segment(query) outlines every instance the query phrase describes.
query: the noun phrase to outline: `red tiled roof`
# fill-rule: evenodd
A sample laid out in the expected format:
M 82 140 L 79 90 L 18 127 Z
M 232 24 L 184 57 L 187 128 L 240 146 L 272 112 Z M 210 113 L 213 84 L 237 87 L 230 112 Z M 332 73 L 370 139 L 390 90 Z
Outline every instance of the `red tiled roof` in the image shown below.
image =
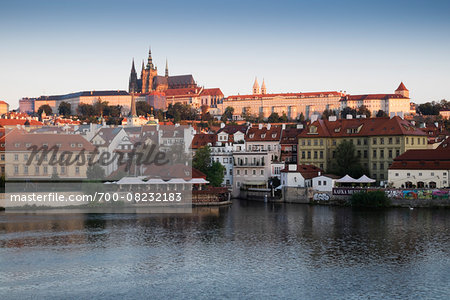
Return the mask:
M 226 133 L 231 135 L 239 131 L 245 134 L 247 130 L 248 126 L 246 125 L 227 125 L 223 128 L 219 129 L 217 133 L 225 132 Z
M 227 100 L 232 100 L 253 99 L 257 99 L 269 97 L 274 97 L 278 96 L 283 97 L 295 97 L 299 98 L 306 97 L 304 98 L 313 97 L 324 97 L 329 95 L 334 96 L 343 96 L 344 94 L 339 92 L 333 91 L 328 91 L 324 92 L 320 92 L 298 93 L 285 93 L 263 94 L 241 95 L 234 95 L 227 97 Z
M 334 121 L 322 120 L 318 120 L 309 125 L 307 129 L 302 131 L 299 137 L 306 138 L 329 137 L 356 137 L 360 136 L 399 135 L 427 136 L 424 132 L 415 127 L 409 122 L 397 116 L 391 118 L 387 117 L 363 119 L 364 118 L 356 119 L 341 119 Z M 317 133 L 313 133 L 309 130 L 314 125 L 317 129 Z
M 298 142 L 297 136 L 304 130 L 302 129 L 292 128 L 288 128 L 284 130 L 283 130 L 281 139 L 280 144 L 297 144 Z
M 214 145 L 217 141 L 217 135 L 215 134 L 196 134 L 194 137 L 191 145 L 192 149 L 198 149 L 207 145 L 208 144 Z
M 281 134 L 282 128 L 278 126 L 273 126 L 269 129 L 266 128 L 268 127 L 264 127 L 260 130 L 257 124 L 256 127 L 253 127 L 249 128 L 247 133 L 245 137 L 246 142 L 261 141 L 279 141 L 281 138 Z
M 28 120 L 29 125 L 31 126 L 35 126 L 44 125 L 42 122 L 34 120 L 20 119 L 0 119 L 0 126 L 9 126 L 24 125 Z
M 296 170 L 289 170 L 289 166 L 288 165 L 283 169 L 280 171 L 285 173 L 287 172 L 289 173 L 294 172 L 300 172 L 305 179 L 310 179 L 319 176 L 319 171 L 322 175 L 323 174 L 323 170 L 313 165 L 301 164 L 302 165 L 297 165 L 297 166 Z
M 408 91 L 408 90 L 403 83 L 402 81 L 399 86 L 396 90 L 397 91 Z
M 4 104 L 9 105 L 7 102 L 3 101 L 0 100 L 0 104 Z
M 54 134 L 48 133 L 27 133 L 22 130 L 16 129 L 7 134 L 6 147 L 8 151 L 28 151 L 29 146 L 37 146 L 39 150 L 46 143 L 49 149 L 55 146 L 59 145 L 59 151 L 79 151 L 83 149 L 86 151 L 92 151 L 96 148 L 80 135 L 70 134 L 64 134 L 58 133 Z
M 208 96 L 206 95 L 213 96 L 224 96 L 220 88 L 211 88 L 207 89 L 203 89 L 203 91 L 201 93 L 202 96 Z
M 433 150 L 428 149 L 424 150 L 409 150 L 394 159 L 394 161 L 388 169 L 397 169 L 428 170 L 450 170 L 450 148 L 446 147 L 446 148 L 437 149 Z
M 407 98 L 401 95 L 397 94 L 365 94 L 363 95 L 347 95 L 343 97 L 340 101 L 355 101 L 372 100 L 376 100 L 383 99 L 383 100 L 395 98 L 393 99 L 407 99 Z
M 166 98 L 167 97 L 179 97 L 194 96 L 198 96 L 201 89 L 199 88 L 181 88 L 177 89 L 169 89 L 165 91 Z

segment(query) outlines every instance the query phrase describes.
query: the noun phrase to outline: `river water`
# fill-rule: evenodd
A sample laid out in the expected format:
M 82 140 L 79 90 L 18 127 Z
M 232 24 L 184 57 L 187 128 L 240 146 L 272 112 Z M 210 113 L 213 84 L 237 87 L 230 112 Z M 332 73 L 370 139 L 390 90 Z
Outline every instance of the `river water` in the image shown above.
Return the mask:
M 0 214 L 0 299 L 51 298 L 107 299 L 112 298 L 140 299 L 147 298 L 219 299 L 223 298 L 240 299 L 284 298 L 291 299 L 359 299 L 363 298 L 416 299 L 450 299 L 450 210 L 414 209 L 392 209 L 380 211 L 364 211 L 338 207 L 257 203 L 237 200 L 231 207 L 196 208 L 190 215 L 90 214 Z

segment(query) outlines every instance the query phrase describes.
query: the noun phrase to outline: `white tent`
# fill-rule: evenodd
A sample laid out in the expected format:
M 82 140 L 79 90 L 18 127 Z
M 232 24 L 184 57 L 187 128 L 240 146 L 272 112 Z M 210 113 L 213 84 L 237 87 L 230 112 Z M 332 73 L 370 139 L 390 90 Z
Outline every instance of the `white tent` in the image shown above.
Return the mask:
M 168 183 L 173 184 L 183 184 L 187 183 L 184 179 L 178 178 L 173 178 L 169 180 Z
M 358 181 L 350 176 L 349 175 L 345 175 L 345 176 L 335 181 L 338 183 L 358 183 Z
M 129 185 L 144 184 L 146 183 L 142 181 L 142 179 L 135 177 L 123 177 L 123 178 L 116 182 L 116 184 L 122 185 L 126 184 Z
M 165 184 L 169 183 L 159 178 L 152 178 L 150 179 L 145 183 L 150 184 Z
M 207 184 L 210 182 L 202 178 L 193 178 L 189 181 L 188 182 L 188 183 L 195 184 Z
M 375 180 L 370 178 L 365 175 L 362 176 L 358 179 L 357 180 L 358 183 L 373 183 L 377 181 Z

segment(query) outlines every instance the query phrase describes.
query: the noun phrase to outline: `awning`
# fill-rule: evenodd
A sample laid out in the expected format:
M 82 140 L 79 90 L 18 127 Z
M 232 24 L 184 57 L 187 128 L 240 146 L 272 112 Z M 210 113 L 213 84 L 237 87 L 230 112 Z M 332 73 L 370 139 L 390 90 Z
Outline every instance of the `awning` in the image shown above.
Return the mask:
M 338 183 L 358 183 L 358 181 L 350 176 L 349 175 L 345 175 L 345 176 L 335 181 Z
M 210 182 L 202 178 L 193 178 L 187 182 L 190 182 L 188 183 L 195 184 L 207 184 Z
M 123 177 L 123 178 L 116 182 L 116 184 L 122 185 L 126 184 L 129 185 L 144 184 L 146 183 L 142 181 L 142 179 L 135 177 Z
M 375 180 L 370 178 L 365 175 L 362 176 L 358 179 L 357 180 L 358 183 L 373 183 L 377 181 Z

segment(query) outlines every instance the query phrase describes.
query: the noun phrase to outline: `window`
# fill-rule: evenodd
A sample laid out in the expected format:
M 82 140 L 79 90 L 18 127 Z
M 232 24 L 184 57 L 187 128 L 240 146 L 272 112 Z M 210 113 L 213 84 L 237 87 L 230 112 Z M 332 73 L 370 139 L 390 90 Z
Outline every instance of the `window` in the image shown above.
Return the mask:
M 384 163 L 380 163 L 380 170 L 384 170 Z
M 307 154 L 307 158 L 310 159 L 311 159 L 311 151 L 308 151 Z
M 393 149 L 389 149 L 388 152 L 388 158 L 392 158 L 392 153 L 393 155 L 392 150 Z
M 314 146 L 318 146 L 318 140 L 316 139 L 314 139 Z
M 384 138 L 380 138 L 380 144 L 382 144 L 383 146 L 384 142 Z
M 28 166 L 24 166 L 24 174 L 28 174 Z
M 248 175 L 248 174 L 247 170 L 244 170 L 244 175 Z
M 368 139 L 366 139 L 368 138 L 364 139 L 364 145 L 368 145 Z
M 361 145 L 361 140 L 359 139 L 357 139 L 357 145 Z
M 44 174 L 48 174 L 48 167 L 46 166 L 44 166 L 43 171 Z
M 400 155 L 400 150 L 397 149 L 396 152 L 396 157 Z
M 320 159 L 323 159 L 323 151 L 320 151 Z
M 18 154 L 14 154 L 14 160 L 17 161 L 19 160 L 19 155 Z
M 372 144 L 375 145 L 377 144 L 377 139 L 375 138 L 373 138 Z
M 409 139 L 410 138 L 406 137 L 406 144 L 409 144 Z
M 305 159 L 305 151 L 302 151 L 302 159 Z
M 35 174 L 39 174 L 39 170 L 40 172 L 39 168 L 40 170 L 39 166 L 35 166 Z
M 323 146 L 323 139 L 320 139 L 320 146 Z
M 364 150 L 364 158 L 368 158 L 368 150 Z
M 229 170 L 229 175 L 232 175 L 232 169 Z
M 236 173 L 238 175 L 240 175 L 240 170 L 237 170 Z
M 81 173 L 80 172 L 80 169 L 77 165 L 75 172 L 77 174 Z
M 66 170 L 64 166 L 61 166 L 61 174 L 65 174 L 65 170 Z
M 431 172 L 431 176 L 435 176 L 435 173 L 433 172 Z
M 373 150 L 373 158 L 376 158 L 377 156 L 377 151 L 375 150 Z
M 399 175 L 399 173 L 395 173 L 395 176 L 398 177 Z
M 318 184 L 320 187 L 321 185 L 321 181 L 319 179 Z
M 388 144 L 392 144 L 393 143 L 393 139 L 391 136 L 388 140 Z
M 422 173 L 420 171 L 418 176 L 422 176 Z
M 410 173 L 407 173 L 407 177 L 410 177 L 411 176 Z
M 400 144 L 400 138 L 398 137 L 396 137 L 396 144 Z
M 327 185 L 327 184 L 325 180 L 323 182 L 324 187 L 325 186 Z
M 373 163 L 373 169 L 376 170 L 377 168 L 377 167 L 376 163 Z
M 264 175 L 264 170 L 262 168 L 260 171 L 260 175 Z
M 18 165 L 14 165 L 14 173 L 17 174 L 18 174 L 19 170 L 19 169 Z
M 316 151 L 314 151 L 314 159 L 317 159 L 318 157 L 318 152 Z
M 254 168 L 252 171 L 253 176 L 254 175 L 256 175 L 256 170 Z
M 384 158 L 384 151 L 382 148 L 380 151 L 380 158 Z

